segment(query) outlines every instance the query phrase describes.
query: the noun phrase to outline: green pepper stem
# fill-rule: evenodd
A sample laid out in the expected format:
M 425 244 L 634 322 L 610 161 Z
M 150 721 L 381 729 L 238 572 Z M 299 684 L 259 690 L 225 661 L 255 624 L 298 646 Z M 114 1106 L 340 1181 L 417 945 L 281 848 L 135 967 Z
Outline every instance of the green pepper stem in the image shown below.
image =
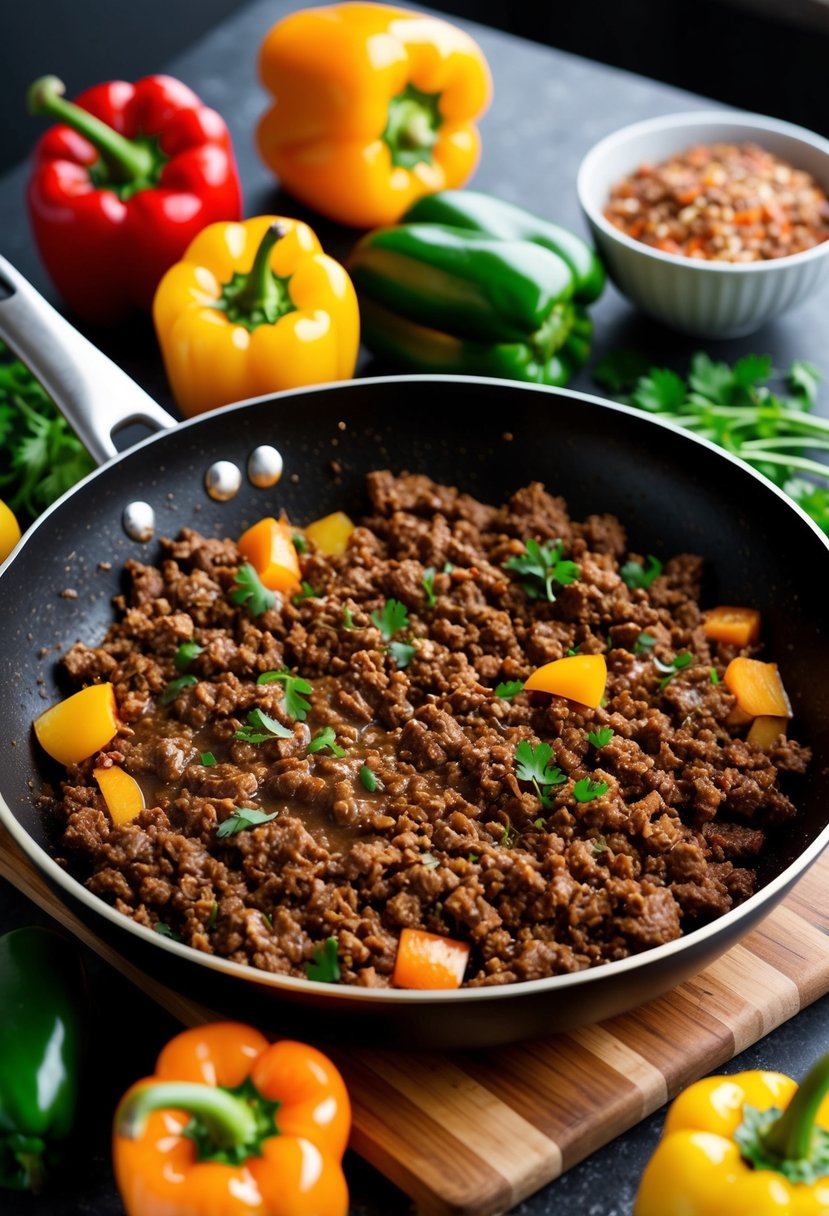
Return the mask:
M 829 1053 L 826 1053 L 809 1071 L 800 1084 L 787 1108 L 761 1136 L 762 1144 L 770 1155 L 782 1161 L 796 1161 L 808 1159 L 811 1155 L 816 1116 L 821 1103 L 829 1089 Z
M 161 1082 L 147 1085 L 135 1090 L 124 1099 L 116 1111 L 115 1122 L 117 1133 L 127 1139 L 137 1139 L 142 1135 L 149 1115 L 154 1111 L 164 1109 L 179 1110 L 195 1116 L 202 1124 L 211 1142 L 217 1149 L 236 1148 L 255 1143 L 258 1131 L 257 1117 L 249 1104 L 222 1088 L 199 1083 L 181 1082 Z
M 36 80 L 27 91 L 28 110 L 35 115 L 48 114 L 69 125 L 93 144 L 104 161 L 113 180 L 121 183 L 150 180 L 156 165 L 156 159 L 150 149 L 124 137 L 88 111 L 64 98 L 65 86 L 59 78 L 47 75 Z
M 270 265 L 270 256 L 275 244 L 286 235 L 286 227 L 277 220 L 265 230 L 246 280 L 244 288 L 235 295 L 234 303 L 237 310 L 250 315 L 258 311 L 267 312 L 278 294 L 278 286 Z

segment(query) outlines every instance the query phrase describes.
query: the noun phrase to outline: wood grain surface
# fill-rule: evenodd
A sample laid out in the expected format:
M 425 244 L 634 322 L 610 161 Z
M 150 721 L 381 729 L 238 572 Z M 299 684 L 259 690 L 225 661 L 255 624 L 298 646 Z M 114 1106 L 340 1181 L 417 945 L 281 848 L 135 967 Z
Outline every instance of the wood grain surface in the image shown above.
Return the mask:
M 787 898 L 754 932 L 702 973 L 656 1001 L 600 1025 L 508 1047 L 453 1055 L 357 1049 L 333 1053 L 347 1080 L 354 1107 L 353 1147 L 411 1196 L 422 1216 L 492 1216 L 502 1213 L 644 1117 L 693 1080 L 719 1066 L 829 990 L 829 902 L 825 897 L 829 875 L 829 855 L 824 854 Z M 8 836 L 0 828 L 0 874 L 182 1022 L 191 1025 L 215 1017 L 210 1010 L 165 987 L 124 960 L 72 915 Z

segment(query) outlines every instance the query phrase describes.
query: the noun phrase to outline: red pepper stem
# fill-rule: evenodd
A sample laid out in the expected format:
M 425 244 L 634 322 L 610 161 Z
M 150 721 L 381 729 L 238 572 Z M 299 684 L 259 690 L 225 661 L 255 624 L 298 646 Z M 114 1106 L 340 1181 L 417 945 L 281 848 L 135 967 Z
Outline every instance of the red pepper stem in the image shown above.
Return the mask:
M 27 101 L 29 111 L 36 115 L 48 114 L 67 124 L 89 141 L 97 149 L 113 179 L 119 182 L 143 181 L 152 178 L 157 159 L 151 150 L 124 137 L 88 111 L 64 98 L 65 86 L 57 76 L 44 76 L 35 81 L 28 90 Z
M 829 1052 L 814 1064 L 799 1086 L 787 1108 L 761 1137 L 762 1143 L 769 1154 L 783 1161 L 796 1161 L 807 1160 L 811 1155 L 816 1116 L 819 1108 L 829 1089 Z
M 248 1103 L 222 1088 L 205 1084 L 186 1082 L 159 1082 L 137 1088 L 126 1096 L 116 1111 L 115 1124 L 117 1133 L 127 1139 L 137 1139 L 143 1134 L 148 1117 L 153 1112 L 161 1109 L 182 1111 L 197 1117 L 216 1149 L 237 1148 L 256 1142 L 258 1130 L 256 1115 Z

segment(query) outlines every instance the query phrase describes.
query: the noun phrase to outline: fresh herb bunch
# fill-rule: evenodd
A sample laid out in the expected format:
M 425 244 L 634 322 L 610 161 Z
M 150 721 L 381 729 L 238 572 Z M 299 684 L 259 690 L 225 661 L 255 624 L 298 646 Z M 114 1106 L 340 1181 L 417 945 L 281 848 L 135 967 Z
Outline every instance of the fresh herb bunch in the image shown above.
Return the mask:
M 0 341 L 0 495 L 24 526 L 33 520 L 48 506 L 95 467 L 90 456 L 59 413 L 51 399 L 29 370 Z
M 593 371 L 595 381 L 635 407 L 657 415 L 706 438 L 750 464 L 786 492 L 825 532 L 829 533 L 829 466 L 813 459 L 809 452 L 829 451 L 829 420 L 812 415 L 821 374 L 811 363 L 795 360 L 783 375 L 775 371 L 769 355 L 747 355 L 732 365 L 714 361 L 702 351 L 693 356 L 687 381 L 670 369 L 649 367 L 647 358 L 622 350 L 606 356 Z

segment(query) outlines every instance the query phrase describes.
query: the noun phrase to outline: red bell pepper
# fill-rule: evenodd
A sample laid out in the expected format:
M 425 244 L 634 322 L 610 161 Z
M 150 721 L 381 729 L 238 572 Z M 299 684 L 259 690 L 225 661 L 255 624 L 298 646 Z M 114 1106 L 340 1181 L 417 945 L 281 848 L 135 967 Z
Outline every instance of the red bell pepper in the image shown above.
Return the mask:
M 104 324 L 118 323 L 136 308 L 149 311 L 158 282 L 203 227 L 215 221 L 240 219 L 242 212 L 241 193 L 229 132 L 219 113 L 205 106 L 186 85 L 168 76 L 148 76 L 133 84 L 116 80 L 85 90 L 73 104 L 64 99 L 62 81 L 46 76 L 32 84 L 28 106 L 34 114 L 49 114 L 61 121 L 42 136 L 34 152 L 34 169 L 27 189 L 31 223 L 42 259 L 64 301 L 85 321 Z

